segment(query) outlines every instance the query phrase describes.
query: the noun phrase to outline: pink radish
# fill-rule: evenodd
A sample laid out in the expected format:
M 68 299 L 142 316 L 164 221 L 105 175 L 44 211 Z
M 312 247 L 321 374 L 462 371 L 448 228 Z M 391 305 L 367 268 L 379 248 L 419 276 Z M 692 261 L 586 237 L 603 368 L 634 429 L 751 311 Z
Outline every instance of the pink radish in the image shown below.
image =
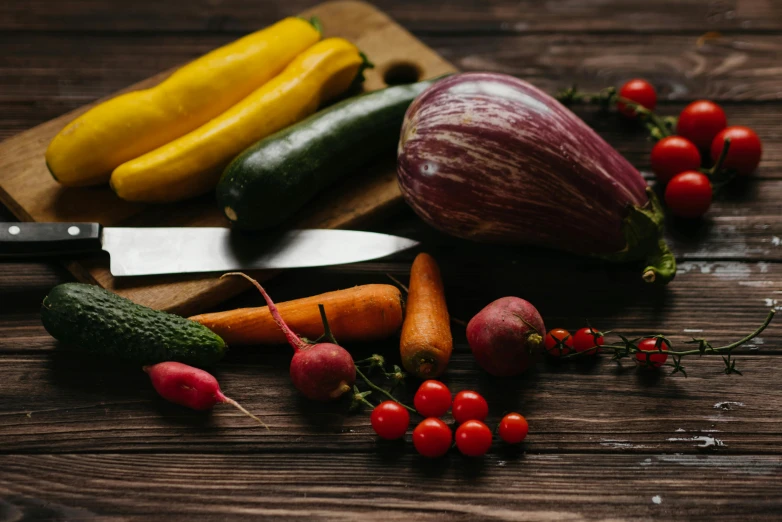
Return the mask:
M 274 320 L 283 332 L 295 353 L 290 365 L 290 376 L 295 387 L 306 397 L 313 400 L 322 401 L 334 400 L 351 390 L 356 378 L 356 369 L 352 356 L 343 348 L 333 342 L 310 344 L 304 341 L 287 326 L 274 303 L 259 283 L 243 273 L 227 273 L 223 277 L 237 275 L 249 280 L 263 296 Z M 325 313 L 321 305 L 321 313 L 324 318 L 325 335 L 334 341 L 325 319 Z
M 178 362 L 162 362 L 157 364 L 143 367 L 143 369 L 150 377 L 154 388 L 162 397 L 171 402 L 197 410 L 207 410 L 219 403 L 230 404 L 265 427 L 269 429 L 259 418 L 249 412 L 233 399 L 227 397 L 223 394 L 215 377 L 203 370 Z

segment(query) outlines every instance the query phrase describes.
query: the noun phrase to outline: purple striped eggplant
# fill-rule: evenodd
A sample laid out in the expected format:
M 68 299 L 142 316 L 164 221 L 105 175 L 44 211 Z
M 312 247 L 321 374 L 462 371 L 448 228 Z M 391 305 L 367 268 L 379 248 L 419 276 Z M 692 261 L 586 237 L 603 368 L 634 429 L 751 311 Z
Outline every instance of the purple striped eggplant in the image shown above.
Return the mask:
M 675 259 L 662 238 L 663 214 L 658 200 L 636 169 L 577 116 L 547 94 L 524 81 L 508 75 L 485 73 L 461 73 L 442 80 L 419 95 L 406 112 L 398 150 L 398 181 L 405 200 L 424 221 L 448 234 L 481 242 L 536 245 L 619 262 L 645 260 L 644 280 L 665 284 L 675 276 Z

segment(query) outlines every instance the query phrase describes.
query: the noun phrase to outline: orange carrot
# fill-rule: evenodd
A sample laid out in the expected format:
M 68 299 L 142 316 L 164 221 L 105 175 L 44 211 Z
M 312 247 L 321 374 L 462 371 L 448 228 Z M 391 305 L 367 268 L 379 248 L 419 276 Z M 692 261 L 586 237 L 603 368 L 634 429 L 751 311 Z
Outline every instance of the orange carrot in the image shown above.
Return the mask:
M 299 335 L 313 340 L 325 334 L 318 305 L 323 303 L 333 335 L 342 343 L 377 340 L 390 336 L 399 330 L 403 316 L 402 297 L 399 289 L 391 285 L 379 284 L 369 284 L 276 304 L 281 316 L 291 329 Z M 286 342 L 283 331 L 277 326 L 267 306 L 196 315 L 189 318 L 215 331 L 228 345 L 281 344 Z
M 411 269 L 405 320 L 402 327 L 400 346 L 401 359 L 406 370 L 421 378 L 432 378 L 441 374 L 445 369 L 449 361 L 453 346 L 449 317 L 439 268 L 435 260 L 429 254 L 421 253 L 415 259 Z

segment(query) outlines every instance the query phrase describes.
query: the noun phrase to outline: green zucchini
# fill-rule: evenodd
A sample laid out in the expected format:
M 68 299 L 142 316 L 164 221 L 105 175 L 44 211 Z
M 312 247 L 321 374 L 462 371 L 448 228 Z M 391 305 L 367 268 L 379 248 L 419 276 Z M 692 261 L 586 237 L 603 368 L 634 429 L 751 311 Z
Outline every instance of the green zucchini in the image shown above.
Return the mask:
M 220 208 L 235 227 L 248 230 L 260 230 L 277 226 L 298 211 L 322 189 L 382 155 L 393 155 L 398 144 L 402 122 L 407 108 L 418 95 L 438 79 L 391 87 L 346 99 L 252 145 L 233 160 L 224 171 L 216 190 L 217 201 Z
M 209 366 L 221 359 L 227 350 L 226 344 L 217 334 L 200 324 L 185 318 L 142 306 L 97 286 L 77 283 L 66 283 L 54 287 L 42 302 L 41 316 L 44 327 L 54 338 L 76 349 L 92 354 L 109 356 L 140 364 L 153 364 L 165 361 L 176 361 L 197 366 Z

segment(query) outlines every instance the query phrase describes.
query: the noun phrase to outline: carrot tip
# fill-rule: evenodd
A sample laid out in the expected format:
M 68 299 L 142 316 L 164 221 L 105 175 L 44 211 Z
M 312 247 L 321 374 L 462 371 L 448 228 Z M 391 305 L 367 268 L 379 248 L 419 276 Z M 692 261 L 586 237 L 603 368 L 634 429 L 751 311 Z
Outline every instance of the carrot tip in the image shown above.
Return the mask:
M 415 354 L 409 359 L 408 358 L 409 363 L 404 365 L 408 371 L 420 378 L 428 378 L 435 377 L 440 374 L 440 365 L 436 359 L 428 350 L 422 350 Z

